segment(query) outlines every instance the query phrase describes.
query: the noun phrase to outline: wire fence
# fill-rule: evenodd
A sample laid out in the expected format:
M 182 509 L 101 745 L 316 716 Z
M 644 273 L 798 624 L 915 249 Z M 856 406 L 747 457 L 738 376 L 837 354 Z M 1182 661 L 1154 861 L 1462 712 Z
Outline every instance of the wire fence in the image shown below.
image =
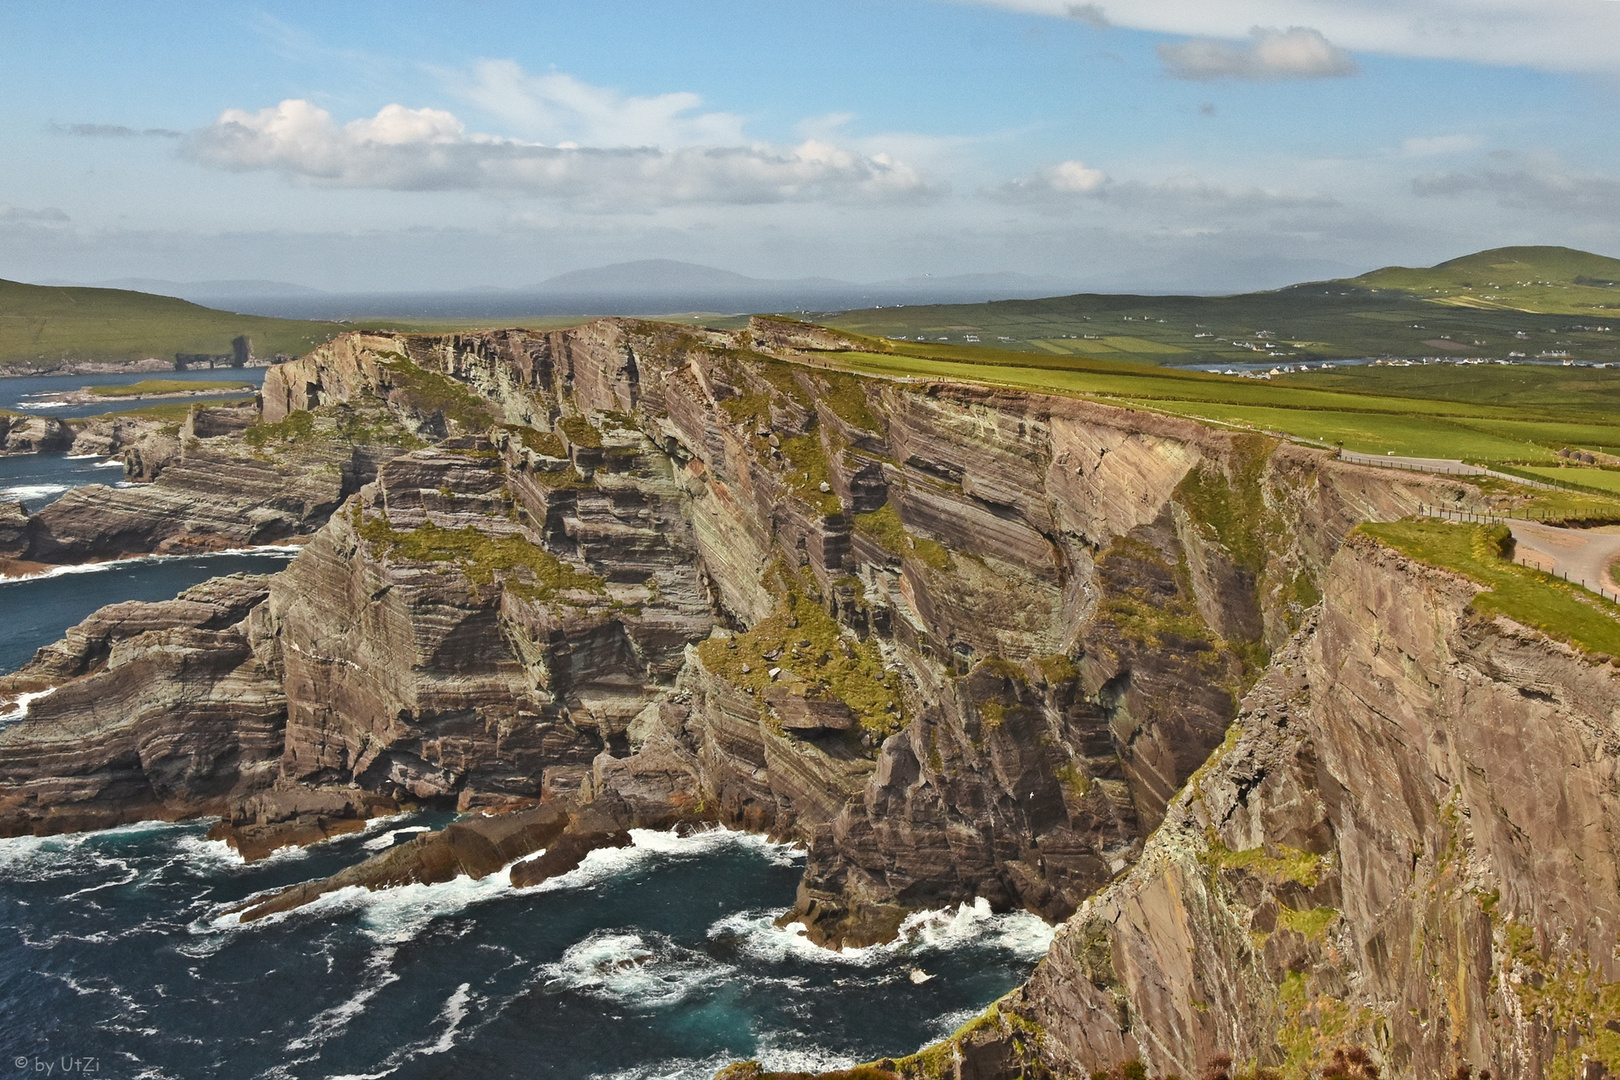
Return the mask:
M 1568 571 L 1560 571 L 1531 560 L 1529 556 L 1516 553 L 1513 562 L 1593 592 L 1610 601 L 1620 604 L 1620 590 L 1614 584 L 1601 580 L 1590 582 L 1584 577 L 1571 578 Z M 1505 515 L 1431 506 L 1423 504 L 1420 511 L 1426 516 L 1467 523 L 1488 524 L 1509 524 L 1513 521 L 1544 522 L 1542 518 Z
M 1544 524 L 1555 527 L 1577 528 L 1616 523 L 1616 516 L 1612 513 L 1552 511 L 1534 508 L 1482 511 L 1420 504 L 1420 512 L 1427 516 L 1468 523 L 1485 524 L 1509 523 L 1513 521 L 1521 521 Z
M 1426 463 L 1407 460 L 1393 460 L 1376 456 L 1349 451 L 1339 448 L 1337 456 L 1342 460 L 1355 464 L 1432 474 L 1474 476 L 1486 474 L 1489 470 L 1460 463 Z

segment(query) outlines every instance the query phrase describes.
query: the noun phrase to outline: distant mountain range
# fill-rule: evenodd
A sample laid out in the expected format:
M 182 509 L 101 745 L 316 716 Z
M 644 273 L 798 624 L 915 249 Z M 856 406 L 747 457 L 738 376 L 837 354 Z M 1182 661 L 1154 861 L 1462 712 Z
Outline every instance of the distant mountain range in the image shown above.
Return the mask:
M 89 283 L 45 282 L 54 285 L 84 284 L 180 298 L 205 306 L 254 315 L 310 319 L 350 319 L 376 317 L 461 318 L 614 314 L 647 315 L 676 312 L 831 311 L 902 304 L 969 303 L 1047 295 L 1064 290 L 1064 283 L 1017 273 L 985 273 L 943 277 L 923 276 L 864 284 L 828 278 L 762 279 L 699 264 L 657 258 L 573 271 L 515 288 L 491 287 L 432 293 L 337 293 L 284 282 L 256 280 L 169 281 L 152 279 L 122 279 Z

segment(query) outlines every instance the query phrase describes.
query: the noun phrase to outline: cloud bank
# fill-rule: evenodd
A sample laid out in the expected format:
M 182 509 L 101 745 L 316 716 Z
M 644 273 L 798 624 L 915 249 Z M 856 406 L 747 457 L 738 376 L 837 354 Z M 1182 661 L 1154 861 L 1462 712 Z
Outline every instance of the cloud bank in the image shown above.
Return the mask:
M 1457 60 L 1496 66 L 1525 66 L 1548 71 L 1610 73 L 1620 72 L 1620 2 L 1605 0 L 1355 0 L 1104 0 L 1085 5 L 1088 15 L 1117 27 L 1239 42 L 1256 26 L 1310 26 L 1343 49 L 1425 59 Z M 1072 0 L 971 0 L 983 5 L 1071 19 Z
M 746 204 L 812 200 L 849 201 L 915 200 L 934 193 L 914 169 L 881 153 L 867 155 L 812 138 L 793 146 L 704 144 L 705 139 L 740 138 L 740 127 L 718 113 L 684 119 L 696 99 L 687 94 L 625 100 L 562 76 L 530 77 L 496 64 L 477 85 L 513 113 L 531 112 L 537 126 L 571 125 L 609 145 L 547 144 L 469 131 L 450 111 L 389 104 L 372 117 L 339 124 L 328 111 L 298 98 L 256 112 L 227 108 L 213 124 L 187 135 L 181 153 L 200 164 L 237 171 L 270 171 L 318 185 L 410 191 L 476 191 L 565 201 L 584 209 L 630 210 L 680 204 Z M 624 143 L 672 133 L 697 143 L 673 147 Z
M 1260 81 L 1338 77 L 1353 75 L 1359 69 L 1348 52 L 1332 44 L 1318 30 L 1298 26 L 1285 29 L 1254 28 L 1246 44 L 1209 39 L 1160 44 L 1157 50 L 1169 74 L 1179 78 L 1202 81 L 1229 79 Z

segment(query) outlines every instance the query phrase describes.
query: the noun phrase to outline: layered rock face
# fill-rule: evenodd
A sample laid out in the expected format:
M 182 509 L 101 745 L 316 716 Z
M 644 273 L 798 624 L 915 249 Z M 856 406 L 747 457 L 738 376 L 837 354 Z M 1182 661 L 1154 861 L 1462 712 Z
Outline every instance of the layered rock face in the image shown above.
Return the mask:
M 1459 484 L 1350 466 L 1271 439 L 1088 402 L 944 384 L 856 379 L 821 362 L 850 344 L 817 329 L 766 319 L 737 334 L 606 319 L 570 331 L 426 337 L 353 333 L 268 373 L 259 424 L 194 423 L 141 498 L 216 507 L 169 531 L 126 527 L 115 499 L 93 539 L 77 511 L 23 528 L 68 552 L 135 542 L 162 549 L 315 533 L 296 561 L 224 617 L 172 611 L 92 619 L 0 690 L 58 689 L 0 736 L 17 769 L 0 783 L 0 830 L 41 831 L 61 822 L 222 813 L 221 834 L 249 852 L 323 836 L 407 801 L 506 812 L 267 902 L 276 910 L 342 886 L 484 875 L 541 846 L 548 855 L 512 870 L 535 881 L 635 826 L 716 820 L 806 842 L 809 862 L 793 916 L 829 945 L 886 939 L 907 911 L 977 897 L 1071 921 L 1031 987 L 947 1057 L 963 1075 L 1082 1074 L 1140 1054 L 1158 1072 L 1191 1075 L 1221 1054 L 1268 1065 L 1329 1039 L 1370 1043 L 1410 1076 L 1461 1061 L 1534 1071 L 1564 1046 L 1524 1019 L 1513 1053 L 1485 1046 L 1477 1020 L 1512 996 L 1473 979 L 1497 942 L 1596 941 L 1620 928 L 1586 919 L 1608 879 L 1601 842 L 1575 871 L 1552 838 L 1559 820 L 1599 821 L 1600 764 L 1573 788 L 1561 819 L 1504 802 L 1491 771 L 1508 768 L 1514 725 L 1541 723 L 1546 768 L 1573 748 L 1602 762 L 1603 691 L 1546 644 L 1468 620 L 1464 586 L 1410 569 L 1348 538 L 1356 525 L 1466 496 Z M 155 702 L 184 697 L 156 740 L 88 705 L 95 683 L 140 675 Z M 236 741 L 182 770 L 141 746 L 223 738 L 215 686 L 246 696 Z M 1488 822 L 1493 879 L 1469 861 Z M 1487 754 L 1462 718 L 1496 716 Z M 1515 681 L 1532 668 L 1554 688 L 1525 696 Z M 1457 975 L 1405 990 L 1445 957 Z M 1501 873 L 1510 856 L 1542 865 L 1534 878 Z M 97 749 L 67 756 L 70 729 Z M 249 512 L 226 489 L 269 504 Z
M 1612 669 L 1504 620 L 1488 621 L 1467 607 L 1478 587 L 1357 537 L 1331 563 L 1320 614 L 1277 658 L 1223 745 L 1174 802 L 1134 868 L 1087 902 L 1061 932 L 1033 980 L 955 1052 L 975 1076 L 1079 1075 L 1141 1057 L 1154 1075 L 1197 1075 L 1228 1060 L 1305 1076 L 1325 1067 L 1335 1047 L 1362 1046 L 1393 1076 L 1461 1075 L 1460 1066 L 1502 1077 L 1608 1075 L 1618 1064 L 1612 1032 L 1620 1028 L 1615 784 L 1620 687 Z
M 197 409 L 174 437 L 150 431 L 124 450 L 128 474 L 152 482 L 124 488 L 90 485 L 72 490 L 28 519 L 25 560 L 46 563 L 70 563 L 129 554 L 206 551 L 288 541 L 315 532 L 344 499 L 375 476 L 377 465 L 419 442 L 376 403 L 360 402 L 356 407 L 305 416 L 305 423 L 255 430 L 256 439 L 245 442 L 238 409 Z
M 821 331 L 763 319 L 739 335 L 607 319 L 568 332 L 432 337 L 353 334 L 268 373 L 258 427 L 194 423 L 152 487 L 137 490 L 145 512 L 171 492 L 189 525 L 131 536 L 116 498 L 99 507 L 92 547 L 251 542 L 307 528 L 358 488 L 248 618 L 247 637 L 288 701 L 277 789 L 361 790 L 379 797 L 498 807 L 553 794 L 618 802 L 649 820 L 679 804 L 730 823 L 807 841 L 812 852 L 798 911 L 818 940 L 858 942 L 886 937 L 907 910 L 978 895 L 1060 919 L 1134 857 L 1175 790 L 1220 741 L 1238 698 L 1314 597 L 1311 582 L 1356 520 L 1402 514 L 1433 494 L 1258 438 L 1093 404 L 963 387 L 874 383 L 816 366 L 818 352 L 841 344 Z M 30 530 L 68 551 L 75 503 Z M 283 499 L 246 513 L 206 485 Z M 276 817 L 242 805 L 231 821 L 261 827 Z M 195 509 L 218 500 L 217 526 Z
M 212 580 L 164 603 L 132 602 L 105 607 L 74 628 L 62 642 L 43 648 L 22 672 L 0 679 L 0 698 L 26 694 L 26 718 L 0 730 L 0 835 L 45 834 L 101 828 L 147 818 L 170 819 L 217 813 L 275 781 L 285 715 L 285 699 L 278 681 L 249 645 L 243 620 L 268 595 L 268 578 L 237 576 Z

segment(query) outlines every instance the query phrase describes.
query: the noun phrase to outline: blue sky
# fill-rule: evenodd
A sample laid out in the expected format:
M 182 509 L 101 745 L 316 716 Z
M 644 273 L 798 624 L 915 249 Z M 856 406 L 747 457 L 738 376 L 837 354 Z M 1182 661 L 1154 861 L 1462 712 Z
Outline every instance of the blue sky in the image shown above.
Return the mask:
M 519 286 L 568 270 L 654 256 L 701 262 L 763 277 L 820 275 L 862 280 L 1014 270 L 1077 288 L 1220 291 L 1441 259 L 1502 243 L 1564 243 L 1620 256 L 1620 2 L 1600 0 L 1152 0 L 1078 5 L 1065 0 L 511 3 L 471 0 L 408 4 L 4 3 L 0 14 L 0 277 L 28 280 L 262 278 L 343 291 Z

